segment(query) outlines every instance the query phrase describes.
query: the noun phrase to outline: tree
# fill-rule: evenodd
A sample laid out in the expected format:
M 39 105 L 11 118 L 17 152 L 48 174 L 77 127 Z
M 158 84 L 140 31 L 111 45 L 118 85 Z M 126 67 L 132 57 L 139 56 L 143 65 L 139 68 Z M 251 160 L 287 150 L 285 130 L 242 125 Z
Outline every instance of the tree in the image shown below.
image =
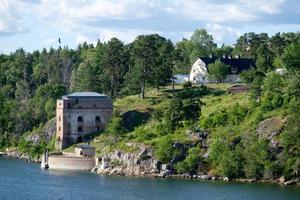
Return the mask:
M 208 66 L 208 70 L 210 75 L 212 79 L 215 79 L 217 83 L 218 83 L 224 80 L 224 79 L 228 73 L 229 71 L 229 66 L 223 63 L 219 60 L 218 60 L 213 63 L 214 64 L 209 64 Z
M 281 140 L 283 144 L 284 150 L 281 159 L 282 165 L 284 169 L 284 175 L 288 178 L 299 177 L 300 165 L 300 128 L 299 123 L 300 125 L 300 106 L 299 99 L 294 98 L 294 100 L 290 102 L 289 111 L 289 115 L 283 132 L 281 136 Z
M 213 36 L 209 34 L 208 33 L 205 29 L 196 29 L 191 37 L 190 41 L 192 45 L 192 51 L 190 55 L 190 59 L 192 62 L 196 60 L 198 57 L 202 56 L 206 56 L 213 53 L 213 50 L 218 46 L 214 43 L 213 38 Z
M 293 71 L 294 70 L 300 70 L 300 37 L 298 40 L 293 43 L 289 46 L 288 46 L 284 55 L 283 56 L 283 60 L 287 70 Z
M 167 40 L 164 38 L 156 34 L 151 35 L 146 35 L 138 36 L 136 40 L 133 43 L 132 47 L 131 62 L 132 64 L 129 71 L 127 75 L 127 81 L 129 88 L 139 88 L 140 96 L 141 98 L 145 98 L 145 90 L 146 84 L 156 87 L 159 91 L 159 86 L 166 85 L 171 80 L 172 72 L 172 55 L 173 47 L 171 41 Z
M 71 79 L 71 83 L 70 85 L 71 91 L 96 91 L 100 92 L 102 88 L 101 87 L 101 83 L 99 78 L 100 77 L 96 75 L 100 73 L 99 72 L 95 70 L 96 65 L 95 64 L 95 60 L 92 60 L 88 59 L 80 63 L 78 68 L 73 70 Z
M 105 44 L 105 50 L 102 56 L 102 60 L 100 61 L 103 65 L 104 73 L 109 77 L 110 81 L 108 91 L 110 91 L 110 96 L 113 98 L 117 96 L 121 88 L 121 86 L 124 80 L 124 76 L 127 71 L 127 67 L 125 62 L 127 58 L 126 57 L 125 52 L 124 45 L 121 41 L 116 38 L 113 38 Z

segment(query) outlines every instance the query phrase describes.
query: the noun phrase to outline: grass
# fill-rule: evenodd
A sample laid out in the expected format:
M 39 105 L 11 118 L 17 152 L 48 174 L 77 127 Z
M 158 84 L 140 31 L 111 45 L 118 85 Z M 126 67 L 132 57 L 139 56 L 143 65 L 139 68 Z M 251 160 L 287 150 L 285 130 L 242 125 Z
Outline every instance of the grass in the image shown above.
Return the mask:
M 162 122 L 156 119 L 155 118 L 155 112 L 162 111 L 167 109 L 172 98 L 172 86 L 167 86 L 158 91 L 153 88 L 148 88 L 146 91 L 146 99 L 141 99 L 136 95 L 127 96 L 122 98 L 116 99 L 114 103 L 115 110 L 118 110 L 121 116 L 126 116 L 127 123 L 133 124 L 133 125 L 127 134 L 121 138 L 116 142 L 111 142 L 114 140 L 113 136 L 105 134 L 96 137 L 94 141 L 91 144 L 96 147 L 96 155 L 102 155 L 116 149 L 126 152 L 136 152 L 138 148 L 128 145 L 128 143 L 142 143 L 149 146 L 154 146 L 162 140 L 165 136 L 157 132 L 157 128 Z M 228 84 L 206 84 L 209 90 L 209 94 L 201 98 L 202 102 L 206 104 L 202 106 L 202 110 L 201 112 L 204 117 L 222 108 L 229 108 L 239 104 L 245 107 L 251 108 L 249 93 L 228 94 L 227 89 L 232 85 Z M 252 110 L 246 118 L 246 119 L 239 124 L 229 128 L 235 132 L 243 133 L 244 132 L 252 132 L 256 130 L 257 124 L 257 116 L 255 115 L 256 111 Z M 171 135 L 172 142 L 191 143 L 193 142 L 186 133 L 189 128 L 188 126 L 184 126 Z M 263 113 L 263 118 L 267 118 L 275 116 L 285 116 L 285 109 L 278 109 L 273 111 Z M 175 92 L 177 93 L 183 89 L 182 85 L 175 85 Z M 70 147 L 66 151 L 74 151 L 74 147 Z M 149 118 L 143 119 L 144 114 L 149 115 Z M 194 86 L 195 89 L 200 86 Z

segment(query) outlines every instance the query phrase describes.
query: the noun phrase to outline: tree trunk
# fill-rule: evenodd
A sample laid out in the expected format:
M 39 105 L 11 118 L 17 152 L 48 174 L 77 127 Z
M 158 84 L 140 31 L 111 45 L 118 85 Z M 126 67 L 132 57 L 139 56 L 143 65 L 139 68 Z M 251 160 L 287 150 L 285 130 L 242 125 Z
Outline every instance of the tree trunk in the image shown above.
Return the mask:
M 174 98 L 175 87 L 174 78 L 175 77 L 172 77 L 172 94 Z
M 114 75 L 112 75 L 111 78 L 111 98 L 115 97 L 114 96 Z
M 145 97 L 145 80 L 143 77 L 141 85 L 141 92 L 140 96 L 143 100 Z

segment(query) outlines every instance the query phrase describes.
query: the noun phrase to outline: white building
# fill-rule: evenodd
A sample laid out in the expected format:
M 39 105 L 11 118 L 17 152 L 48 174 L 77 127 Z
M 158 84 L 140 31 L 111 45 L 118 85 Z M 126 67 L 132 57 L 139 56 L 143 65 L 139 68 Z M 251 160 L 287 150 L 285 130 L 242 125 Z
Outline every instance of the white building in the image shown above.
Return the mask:
M 194 64 L 192 66 L 191 72 L 189 78 L 190 82 L 195 83 L 207 83 L 209 82 L 208 75 L 208 71 L 205 62 L 199 58 L 198 58 Z
M 241 82 L 241 80 L 239 76 L 240 73 L 245 70 L 249 70 L 251 67 L 255 67 L 255 61 L 251 59 L 238 57 L 234 58 L 231 56 L 228 57 L 224 56 L 222 58 L 218 58 L 210 56 L 211 57 L 204 57 L 198 58 L 194 64 L 192 66 L 189 78 L 189 81 L 195 84 L 203 84 L 211 82 L 215 82 L 214 80 L 210 80 L 209 78 L 209 74 L 208 65 L 213 63 L 218 59 L 223 63 L 229 66 L 229 72 L 227 76 L 224 81 L 224 82 L 228 82 L 232 83 Z

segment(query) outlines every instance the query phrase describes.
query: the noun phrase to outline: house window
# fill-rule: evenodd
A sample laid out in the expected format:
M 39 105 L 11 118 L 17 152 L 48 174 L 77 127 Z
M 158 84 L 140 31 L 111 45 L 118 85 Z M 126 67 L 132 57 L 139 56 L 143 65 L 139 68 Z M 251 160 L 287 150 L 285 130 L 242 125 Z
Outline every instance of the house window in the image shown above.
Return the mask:
M 79 101 L 78 100 L 77 98 L 75 101 L 77 105 Z
M 79 126 L 78 128 L 78 132 L 82 132 L 83 131 L 82 127 Z
M 82 116 L 78 116 L 77 121 L 79 122 L 83 122 L 83 117 Z

